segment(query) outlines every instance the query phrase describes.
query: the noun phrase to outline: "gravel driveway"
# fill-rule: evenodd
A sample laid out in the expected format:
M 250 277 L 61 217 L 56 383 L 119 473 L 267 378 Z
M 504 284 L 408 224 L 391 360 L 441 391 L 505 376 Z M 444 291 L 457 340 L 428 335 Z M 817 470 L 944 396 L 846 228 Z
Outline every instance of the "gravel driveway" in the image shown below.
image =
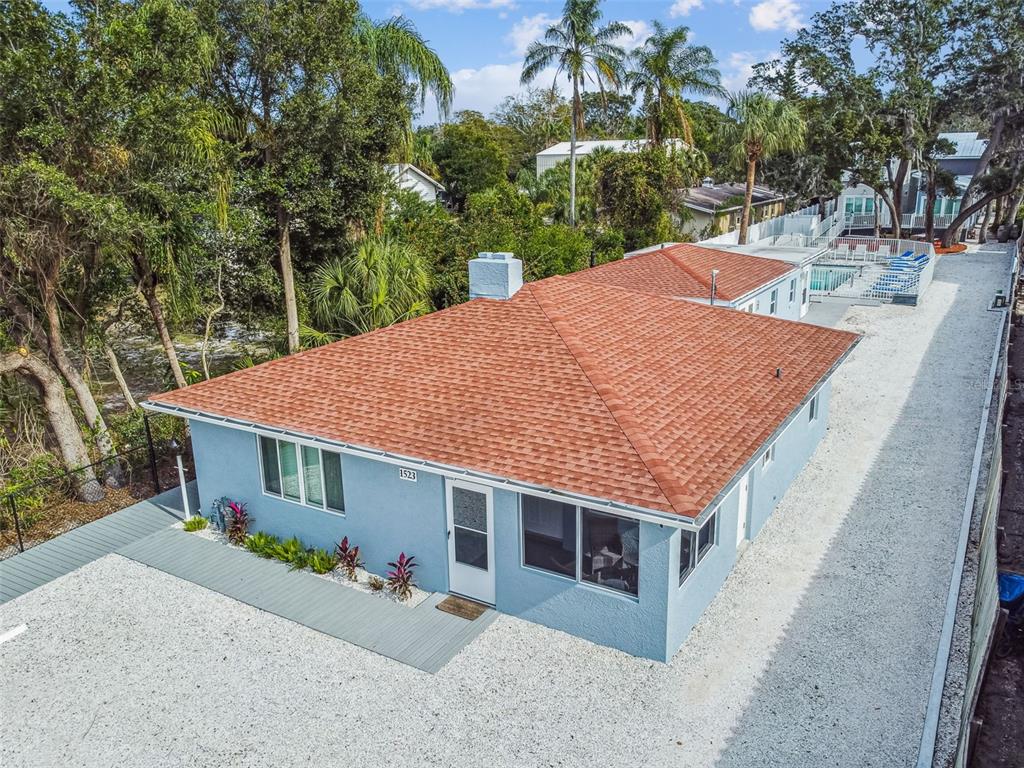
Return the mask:
M 852 307 L 840 325 L 866 335 L 837 376 L 828 435 L 670 666 L 649 662 L 504 616 L 436 675 L 428 675 L 111 554 L 0 608 L 0 633 L 24 622 L 29 630 L 0 646 L 0 765 L 285 766 L 300 764 L 510 766 L 901 766 L 914 762 L 998 317 L 985 309 L 989 297 L 1005 283 L 1008 258 L 969 253 L 942 257 L 922 307 Z

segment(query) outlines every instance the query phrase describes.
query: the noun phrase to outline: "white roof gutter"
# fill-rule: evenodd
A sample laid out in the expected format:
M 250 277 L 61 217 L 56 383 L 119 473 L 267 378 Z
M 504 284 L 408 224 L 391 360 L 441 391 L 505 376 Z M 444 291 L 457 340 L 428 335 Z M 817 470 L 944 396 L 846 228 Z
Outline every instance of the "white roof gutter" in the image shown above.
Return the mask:
M 510 479 L 484 472 L 396 454 L 391 452 L 324 438 L 292 430 L 268 426 L 229 417 L 223 417 L 183 407 L 144 401 L 141 405 L 145 410 L 272 437 L 283 436 L 312 445 L 329 447 L 333 451 L 413 469 L 420 469 L 451 478 L 468 479 L 487 486 L 550 499 L 565 503 L 583 506 L 627 518 L 688 530 L 697 530 L 707 510 L 695 519 L 566 491 L 558 491 L 538 485 Z

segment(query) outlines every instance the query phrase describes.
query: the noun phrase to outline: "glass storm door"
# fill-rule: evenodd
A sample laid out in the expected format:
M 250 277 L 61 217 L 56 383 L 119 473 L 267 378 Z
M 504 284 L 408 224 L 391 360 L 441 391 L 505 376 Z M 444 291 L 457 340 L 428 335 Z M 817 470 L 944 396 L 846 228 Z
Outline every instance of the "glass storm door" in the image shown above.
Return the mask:
M 450 479 L 446 483 L 449 562 L 449 591 L 485 603 L 494 605 L 495 597 L 492 490 L 488 487 Z

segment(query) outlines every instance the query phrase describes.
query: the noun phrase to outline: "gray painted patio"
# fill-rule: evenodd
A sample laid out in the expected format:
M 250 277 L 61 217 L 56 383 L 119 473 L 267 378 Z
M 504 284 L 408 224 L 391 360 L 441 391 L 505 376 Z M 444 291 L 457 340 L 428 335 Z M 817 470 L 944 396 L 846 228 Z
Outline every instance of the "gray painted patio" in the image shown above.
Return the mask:
M 169 526 L 183 518 L 181 494 L 177 487 L 150 499 L 138 503 L 34 546 L 23 552 L 0 561 L 0 605 L 131 543 Z M 194 510 L 197 503 L 194 483 L 189 483 Z
M 382 597 L 370 595 L 307 572 L 290 570 L 284 563 L 258 558 L 248 552 L 190 534 L 176 528 L 168 528 L 119 549 L 118 554 L 250 605 L 430 673 L 437 672 L 495 619 L 495 611 L 488 609 L 477 619 L 470 621 L 435 609 L 445 595 L 435 593 L 413 608 L 402 606 Z

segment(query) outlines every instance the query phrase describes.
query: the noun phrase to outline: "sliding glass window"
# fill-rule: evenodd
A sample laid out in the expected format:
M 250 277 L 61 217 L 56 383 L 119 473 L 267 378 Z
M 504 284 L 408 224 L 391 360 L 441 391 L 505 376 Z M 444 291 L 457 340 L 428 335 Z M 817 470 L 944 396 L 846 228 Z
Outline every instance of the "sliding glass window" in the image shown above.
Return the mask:
M 260 435 L 258 441 L 264 493 L 313 507 L 339 513 L 344 511 L 343 484 L 340 453 L 268 437 Z
M 522 494 L 521 513 L 523 565 L 609 589 L 637 596 L 639 584 L 639 522 L 569 504 Z
M 522 496 L 523 552 L 523 564 L 576 579 L 576 506 L 530 496 Z

